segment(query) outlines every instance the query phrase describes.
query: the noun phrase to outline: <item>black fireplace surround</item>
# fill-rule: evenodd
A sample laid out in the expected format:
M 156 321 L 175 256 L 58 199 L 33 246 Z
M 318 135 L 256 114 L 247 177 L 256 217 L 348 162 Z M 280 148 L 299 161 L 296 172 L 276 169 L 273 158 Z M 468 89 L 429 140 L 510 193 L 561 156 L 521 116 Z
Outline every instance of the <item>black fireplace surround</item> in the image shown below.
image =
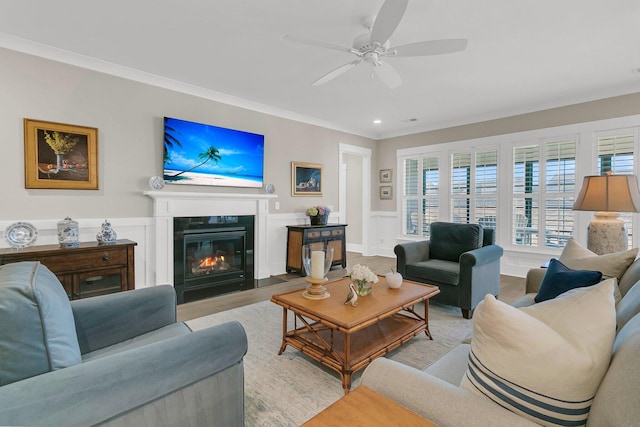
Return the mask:
M 174 217 L 174 285 L 179 305 L 185 301 L 185 296 L 195 295 L 198 290 L 207 297 L 254 288 L 254 215 L 237 216 Z

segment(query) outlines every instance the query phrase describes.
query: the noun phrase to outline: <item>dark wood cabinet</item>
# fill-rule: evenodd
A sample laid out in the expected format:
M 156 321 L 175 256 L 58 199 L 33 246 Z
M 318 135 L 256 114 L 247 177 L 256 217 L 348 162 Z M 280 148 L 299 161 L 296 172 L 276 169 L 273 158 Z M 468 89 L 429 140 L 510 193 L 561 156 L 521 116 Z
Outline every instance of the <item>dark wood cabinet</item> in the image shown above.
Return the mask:
M 58 245 L 45 245 L 28 247 L 20 250 L 10 249 L 0 249 L 0 265 L 23 261 L 39 261 L 50 269 L 58 278 L 64 287 L 70 299 L 77 299 L 135 289 L 134 248 L 138 243 L 123 239 L 113 244 L 99 244 L 95 242 L 83 242 L 74 248 L 62 248 Z
M 288 231 L 287 238 L 287 260 L 286 271 L 290 273 L 295 271 L 300 272 L 303 276 L 306 275 L 302 265 L 302 247 L 308 244 L 322 248 L 324 244 L 328 245 L 334 249 L 332 266 L 341 265 L 344 269 L 346 266 L 346 237 L 345 232 L 346 224 L 329 224 L 325 225 L 301 225 L 287 226 Z

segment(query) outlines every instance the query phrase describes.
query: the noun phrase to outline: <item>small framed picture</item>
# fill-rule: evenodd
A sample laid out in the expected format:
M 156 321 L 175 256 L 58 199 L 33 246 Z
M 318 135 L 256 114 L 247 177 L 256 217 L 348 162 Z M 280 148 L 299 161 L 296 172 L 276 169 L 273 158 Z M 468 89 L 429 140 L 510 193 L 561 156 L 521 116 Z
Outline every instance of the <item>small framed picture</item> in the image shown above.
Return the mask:
M 292 196 L 315 196 L 322 195 L 322 164 L 315 164 L 299 162 L 292 162 Z
M 382 183 L 392 182 L 392 169 L 383 169 L 379 171 L 379 181 Z
M 379 196 L 381 200 L 388 200 L 393 198 L 392 186 L 380 186 L 379 189 Z
M 98 128 L 34 120 L 24 118 L 25 188 L 50 189 L 75 189 L 98 190 Z

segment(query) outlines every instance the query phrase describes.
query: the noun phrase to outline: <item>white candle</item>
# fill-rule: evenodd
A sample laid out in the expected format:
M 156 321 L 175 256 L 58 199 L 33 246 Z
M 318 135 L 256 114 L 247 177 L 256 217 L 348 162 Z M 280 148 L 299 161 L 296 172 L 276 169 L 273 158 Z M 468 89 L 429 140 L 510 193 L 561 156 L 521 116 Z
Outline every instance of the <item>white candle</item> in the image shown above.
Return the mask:
M 311 256 L 311 277 L 314 279 L 324 279 L 324 261 L 325 255 L 323 251 L 312 251 Z

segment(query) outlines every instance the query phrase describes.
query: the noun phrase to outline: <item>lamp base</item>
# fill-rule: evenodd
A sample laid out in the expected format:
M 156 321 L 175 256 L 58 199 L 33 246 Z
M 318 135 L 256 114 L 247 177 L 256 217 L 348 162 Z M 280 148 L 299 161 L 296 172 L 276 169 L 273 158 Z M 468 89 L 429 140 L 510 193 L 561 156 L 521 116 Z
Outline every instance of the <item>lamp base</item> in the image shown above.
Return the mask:
M 626 224 L 618 218 L 619 213 L 613 212 L 595 212 L 595 218 L 589 223 L 588 230 L 588 240 L 587 245 L 588 249 L 598 255 L 606 254 L 616 252 L 623 251 L 627 249 L 628 234 Z
M 315 279 L 308 277 L 304 278 L 310 284 L 302 294 L 303 297 L 308 299 L 319 300 L 325 299 L 330 297 L 330 293 L 326 291 L 326 288 L 321 285 L 329 280 L 325 277 L 324 279 Z

